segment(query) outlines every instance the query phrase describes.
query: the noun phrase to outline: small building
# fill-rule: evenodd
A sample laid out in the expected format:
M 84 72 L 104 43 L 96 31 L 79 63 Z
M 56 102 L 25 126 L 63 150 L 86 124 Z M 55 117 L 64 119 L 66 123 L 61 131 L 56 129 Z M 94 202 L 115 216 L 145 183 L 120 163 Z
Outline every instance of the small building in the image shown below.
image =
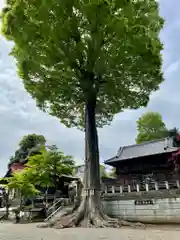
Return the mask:
M 80 179 L 82 183 L 83 181 L 85 169 L 85 165 L 83 164 L 84 165 L 79 165 L 75 167 L 74 174 L 74 176 Z
M 5 175 L 4 177 L 4 181 L 7 177 L 11 177 L 14 172 L 15 174 L 15 172 L 23 170 L 25 167 L 24 163 L 16 162 L 12 163 L 9 167 L 8 170 Z
M 168 181 L 179 177 L 180 176 L 174 173 L 174 162 L 170 161 L 172 155 L 178 152 L 179 148 L 174 146 L 173 138 L 166 138 L 162 139 L 151 141 L 140 144 L 135 144 L 127 146 L 120 147 L 115 157 L 113 157 L 105 161 L 105 164 L 109 165 L 116 168 L 116 173 L 117 177 L 116 181 L 120 184 L 128 184 L 133 185 L 141 182 L 148 181 Z

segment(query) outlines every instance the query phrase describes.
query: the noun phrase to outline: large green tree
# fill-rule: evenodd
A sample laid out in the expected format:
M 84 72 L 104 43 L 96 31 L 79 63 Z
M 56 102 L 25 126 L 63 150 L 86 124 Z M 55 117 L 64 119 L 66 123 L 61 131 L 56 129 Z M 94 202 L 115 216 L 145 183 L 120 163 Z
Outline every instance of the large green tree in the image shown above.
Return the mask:
M 140 117 L 137 122 L 137 126 L 138 134 L 136 139 L 136 143 L 142 143 L 148 141 L 154 140 L 166 137 L 170 136 L 169 135 L 169 133 L 166 127 L 164 121 L 163 123 L 162 116 L 157 112 L 147 112 Z
M 42 147 L 38 154 L 31 156 L 28 157 L 28 162 L 27 162 L 25 171 L 26 173 L 27 179 L 29 179 L 29 182 L 34 182 L 37 186 L 45 189 L 45 193 L 46 203 L 47 201 L 48 188 L 53 187 L 55 188 L 55 195 L 58 186 L 59 178 L 63 175 L 72 175 L 75 165 L 75 163 L 72 157 L 73 156 L 66 155 L 62 152 L 58 151 L 58 150 L 55 146 L 51 146 L 48 150 L 44 147 Z
M 58 151 L 58 149 L 53 148 L 53 150 L 47 150 L 47 149 L 43 147 L 38 154 L 28 157 L 28 161 L 26 164 L 26 170 L 27 174 L 30 178 L 31 175 L 31 180 L 36 179 L 36 181 L 35 181 L 39 186 L 48 187 L 52 186 L 56 187 L 56 182 L 59 177 L 63 175 L 72 175 L 75 165 L 75 163 L 72 157 L 73 156 L 66 155 L 62 152 Z
M 46 142 L 45 137 L 41 135 L 33 134 L 28 134 L 23 137 L 19 144 L 19 148 L 16 151 L 14 155 L 10 158 L 10 162 L 9 165 L 10 165 L 15 162 L 22 162 L 26 159 L 29 154 L 36 154 L 38 151 L 38 146 L 44 146 Z
M 19 191 L 21 201 L 26 198 L 35 196 L 32 194 L 41 192 L 37 190 L 38 187 L 45 189 L 45 197 L 47 202 L 48 197 L 47 193 L 49 187 L 54 187 L 56 190 L 59 181 L 59 177 L 63 175 L 72 175 L 75 165 L 75 163 L 72 157 L 61 152 L 54 146 L 50 146 L 48 150 L 44 147 L 39 148 L 39 153 L 28 157 L 28 161 L 25 166 L 25 169 L 19 172 L 15 172 L 12 176 L 8 178 L 8 189 L 14 189 Z
M 39 190 L 35 187 L 35 181 L 29 181 L 29 179 L 25 170 L 21 171 L 20 171 L 13 173 L 13 176 L 8 178 L 8 182 L 7 187 L 10 191 L 10 189 L 14 189 L 19 193 L 20 205 L 20 211 L 23 206 L 23 200 L 28 199 L 26 198 L 31 198 L 38 194 L 39 194 Z
M 110 123 L 114 115 L 129 107 L 135 109 L 147 104 L 151 92 L 157 90 L 159 85 L 163 80 L 161 69 L 161 55 L 162 45 L 159 40 L 159 33 L 163 25 L 163 21 L 158 12 L 158 1 L 154 0 L 121 1 L 117 0 L 71 0 L 67 1 L 61 0 L 44 1 L 18 0 L 8 0 L 2 15 L 2 31 L 6 38 L 15 43 L 11 54 L 16 58 L 18 73 L 23 82 L 26 89 L 36 101 L 38 106 L 43 110 L 60 119 L 68 127 L 76 126 L 85 129 L 86 135 L 86 165 L 84 189 L 81 205 L 77 213 L 73 214 L 72 220 L 65 226 L 77 225 L 86 217 L 86 224 L 92 224 L 98 226 L 107 226 L 107 216 L 103 213 L 100 198 L 100 178 L 99 153 L 97 127 Z

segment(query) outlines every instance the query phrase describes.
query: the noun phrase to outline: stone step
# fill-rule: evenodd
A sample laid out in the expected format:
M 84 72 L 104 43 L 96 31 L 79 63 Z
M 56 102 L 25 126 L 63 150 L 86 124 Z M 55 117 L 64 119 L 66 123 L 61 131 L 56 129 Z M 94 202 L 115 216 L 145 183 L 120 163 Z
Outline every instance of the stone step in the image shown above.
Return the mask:
M 108 223 L 110 227 L 114 227 L 118 225 L 118 220 L 116 219 L 112 219 L 108 220 Z
M 109 223 L 113 222 L 111 223 L 118 222 L 118 220 L 116 219 L 112 219 L 108 220 Z

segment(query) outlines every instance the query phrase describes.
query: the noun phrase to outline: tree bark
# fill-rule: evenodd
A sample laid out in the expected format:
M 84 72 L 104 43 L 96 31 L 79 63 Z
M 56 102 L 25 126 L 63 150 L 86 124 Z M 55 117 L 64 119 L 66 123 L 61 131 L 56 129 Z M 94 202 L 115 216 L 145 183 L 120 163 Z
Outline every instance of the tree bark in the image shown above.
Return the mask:
M 70 214 L 66 214 L 53 224 L 52 223 L 48 226 L 54 226 L 57 228 L 65 228 L 78 226 L 87 227 L 115 227 L 119 226 L 119 221 L 110 219 L 104 212 L 100 197 L 101 195 L 100 171 L 99 158 L 98 136 L 97 132 L 95 116 L 96 104 L 96 100 L 94 99 L 86 103 L 85 118 L 85 170 L 83 186 L 81 198 L 81 202 L 78 208 L 74 208 Z
M 9 217 L 9 190 L 5 190 L 4 197 L 5 195 L 5 204 L 6 210 L 5 219 L 8 219 Z
M 46 187 L 45 194 L 45 212 L 47 218 L 48 205 L 48 187 Z
M 54 184 L 54 190 L 55 188 L 54 195 L 54 199 L 53 204 L 55 204 L 56 200 L 57 186 L 57 164 L 55 159 L 54 158 L 53 168 L 54 174 L 53 178 Z

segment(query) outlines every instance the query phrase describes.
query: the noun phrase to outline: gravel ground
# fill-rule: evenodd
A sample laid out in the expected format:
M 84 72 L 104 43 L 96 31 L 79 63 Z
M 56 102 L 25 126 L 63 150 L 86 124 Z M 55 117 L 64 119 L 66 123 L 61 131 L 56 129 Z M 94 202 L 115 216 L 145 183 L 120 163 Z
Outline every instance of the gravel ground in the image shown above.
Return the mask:
M 170 239 L 174 240 L 179 239 L 180 233 L 180 227 L 176 228 L 172 227 L 168 228 L 168 227 L 159 228 L 137 229 L 131 229 L 127 228 L 117 229 L 84 229 L 80 228 L 68 229 L 59 230 L 53 229 L 42 229 L 36 228 L 36 224 L 20 224 L 4 223 L 0 223 L 0 240 L 61 240 L 59 239 L 66 240 L 124 240 L 170 240 Z

